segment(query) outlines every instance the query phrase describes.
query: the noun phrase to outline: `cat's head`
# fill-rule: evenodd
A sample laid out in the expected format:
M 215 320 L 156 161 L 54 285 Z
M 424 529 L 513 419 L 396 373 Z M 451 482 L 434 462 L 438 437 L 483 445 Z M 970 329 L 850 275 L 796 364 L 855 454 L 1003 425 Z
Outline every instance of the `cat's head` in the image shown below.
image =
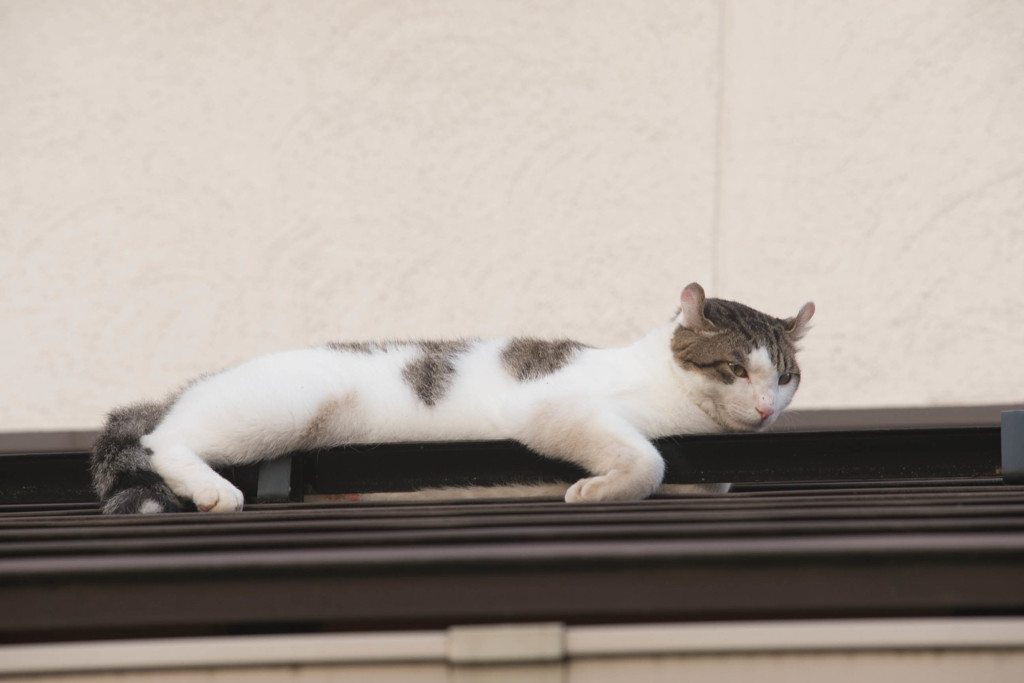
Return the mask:
M 731 430 L 757 430 L 769 426 L 790 403 L 800 382 L 800 370 L 796 360 L 796 343 L 806 332 L 815 308 L 812 302 L 805 303 L 794 317 L 783 319 L 776 318 L 735 302 L 706 297 L 700 284 L 692 283 L 682 291 L 671 344 L 674 361 L 685 371 L 692 374 L 690 385 L 696 387 L 701 407 L 722 426 Z

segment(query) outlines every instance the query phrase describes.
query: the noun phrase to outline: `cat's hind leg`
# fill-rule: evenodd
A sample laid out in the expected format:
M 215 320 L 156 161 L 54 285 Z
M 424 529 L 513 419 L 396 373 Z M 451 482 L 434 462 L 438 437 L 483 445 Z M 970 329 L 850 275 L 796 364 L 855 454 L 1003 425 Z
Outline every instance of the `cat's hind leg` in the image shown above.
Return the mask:
M 155 442 L 143 436 L 143 445 L 152 451 L 151 463 L 155 472 L 161 476 L 175 494 L 193 501 L 199 510 L 220 512 L 241 510 L 244 502 L 244 496 L 240 490 L 215 471 L 194 452 L 182 443 Z
M 575 463 L 595 475 L 580 480 L 571 486 L 564 497 L 567 502 L 638 500 L 650 496 L 659 486 L 664 475 L 664 460 L 651 443 L 633 426 L 613 412 L 594 406 L 548 402 L 533 410 L 517 439 L 527 446 L 544 455 Z

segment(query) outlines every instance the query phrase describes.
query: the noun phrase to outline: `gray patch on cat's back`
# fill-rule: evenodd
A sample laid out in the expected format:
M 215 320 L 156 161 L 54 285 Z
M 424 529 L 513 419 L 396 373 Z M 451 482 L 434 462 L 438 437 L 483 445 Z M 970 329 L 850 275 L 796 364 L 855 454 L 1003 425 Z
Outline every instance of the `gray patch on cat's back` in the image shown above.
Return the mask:
M 504 368 L 510 375 L 520 381 L 528 381 L 538 379 L 557 371 L 569 363 L 581 349 L 590 348 L 585 344 L 569 339 L 548 340 L 518 337 L 511 339 L 501 353 L 501 360 Z
M 409 345 L 417 347 L 420 353 L 404 367 L 402 375 L 404 380 L 425 405 L 432 407 L 444 397 L 451 385 L 456 372 L 455 359 L 471 347 L 471 341 L 463 340 L 452 340 L 450 341 L 430 341 L 410 342 Z

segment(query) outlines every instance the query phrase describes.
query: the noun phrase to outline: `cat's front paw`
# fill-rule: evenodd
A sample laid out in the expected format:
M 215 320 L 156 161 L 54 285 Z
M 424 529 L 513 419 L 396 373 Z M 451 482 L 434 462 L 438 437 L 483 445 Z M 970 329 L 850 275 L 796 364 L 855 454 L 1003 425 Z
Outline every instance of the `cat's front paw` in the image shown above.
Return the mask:
M 244 497 L 241 491 L 229 482 L 218 475 L 216 480 L 211 479 L 193 493 L 192 499 L 198 509 L 205 512 L 232 512 L 241 510 L 244 502 Z
M 584 490 L 595 478 L 585 478 L 578 481 L 569 488 L 565 495 L 565 502 L 570 503 L 587 502 L 595 499 L 585 497 Z
M 648 497 L 652 491 L 651 487 L 645 483 L 636 481 L 620 472 L 613 472 L 608 474 L 581 479 L 571 486 L 566 493 L 565 499 L 566 503 L 638 500 Z

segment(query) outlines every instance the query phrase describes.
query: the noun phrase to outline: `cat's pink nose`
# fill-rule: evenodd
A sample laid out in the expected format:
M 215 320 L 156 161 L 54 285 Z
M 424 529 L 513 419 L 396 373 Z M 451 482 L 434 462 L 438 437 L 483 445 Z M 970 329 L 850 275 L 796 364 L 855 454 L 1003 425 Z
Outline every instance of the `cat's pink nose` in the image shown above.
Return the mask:
M 768 407 L 756 406 L 755 408 L 763 420 L 768 419 L 774 412 L 774 408 Z

